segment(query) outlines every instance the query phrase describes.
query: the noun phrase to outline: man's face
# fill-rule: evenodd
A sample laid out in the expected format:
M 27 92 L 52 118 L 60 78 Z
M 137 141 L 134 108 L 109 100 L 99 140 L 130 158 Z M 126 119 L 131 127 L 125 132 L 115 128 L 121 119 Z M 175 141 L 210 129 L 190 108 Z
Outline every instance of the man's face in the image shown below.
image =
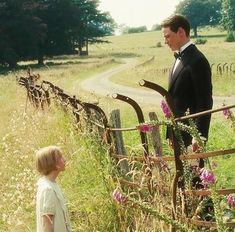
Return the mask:
M 162 27 L 162 32 L 165 40 L 165 44 L 166 44 L 170 47 L 172 51 L 178 51 L 181 46 L 181 42 L 179 30 L 176 32 L 171 31 L 170 27 L 164 27 L 163 29 Z

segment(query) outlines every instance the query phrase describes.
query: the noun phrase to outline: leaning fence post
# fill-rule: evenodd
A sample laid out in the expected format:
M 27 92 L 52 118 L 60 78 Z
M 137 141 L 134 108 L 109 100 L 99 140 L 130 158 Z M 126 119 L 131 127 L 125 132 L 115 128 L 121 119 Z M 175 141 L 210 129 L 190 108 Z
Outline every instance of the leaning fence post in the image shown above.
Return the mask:
M 156 155 L 158 156 L 162 156 L 162 143 L 160 135 L 158 128 L 153 128 L 152 133 L 151 131 L 151 136 L 154 150 Z M 149 115 L 150 121 L 156 121 L 157 123 L 158 119 L 158 118 L 155 112 L 149 112 Z
M 121 131 L 112 131 L 111 133 L 114 139 L 114 141 L 115 151 L 117 155 L 125 155 L 126 153 L 126 151 L 124 145 L 122 133 Z M 111 127 L 116 128 L 121 128 L 120 111 L 121 110 L 117 109 L 111 112 L 110 119 L 110 123 Z M 125 174 L 129 171 L 129 168 L 127 160 L 121 160 L 120 163 L 120 167 L 122 172 Z

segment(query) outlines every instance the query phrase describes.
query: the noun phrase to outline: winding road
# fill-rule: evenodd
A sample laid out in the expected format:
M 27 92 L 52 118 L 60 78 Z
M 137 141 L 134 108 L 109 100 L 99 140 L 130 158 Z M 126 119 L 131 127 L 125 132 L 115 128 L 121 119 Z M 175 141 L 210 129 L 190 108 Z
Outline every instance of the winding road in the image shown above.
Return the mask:
M 86 91 L 90 92 L 96 95 L 105 96 L 111 96 L 115 93 L 121 94 L 129 97 L 138 102 L 141 102 L 145 104 L 157 105 L 159 106 L 162 99 L 161 95 L 155 91 L 151 90 L 140 89 L 133 88 L 117 84 L 110 81 L 109 78 L 114 75 L 134 67 L 138 64 L 137 60 L 134 58 L 128 58 L 124 59 L 124 63 L 117 67 L 113 68 L 87 79 L 80 83 L 81 88 Z M 228 105 L 235 103 L 235 97 L 227 97 L 223 96 L 221 97 L 217 96 L 213 96 L 214 102 L 214 108 L 222 107 L 221 106 L 224 101 Z

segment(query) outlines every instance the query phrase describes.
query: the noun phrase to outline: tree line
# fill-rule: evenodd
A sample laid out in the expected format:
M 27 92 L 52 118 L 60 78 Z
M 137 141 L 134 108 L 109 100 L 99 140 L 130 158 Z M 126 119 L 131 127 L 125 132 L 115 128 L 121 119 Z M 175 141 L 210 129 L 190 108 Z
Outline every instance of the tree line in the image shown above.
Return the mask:
M 109 13 L 98 10 L 99 0 L 13 0 L 0 0 L 0 64 L 12 67 L 16 66 L 17 62 L 21 60 L 37 59 L 39 64 L 43 64 L 43 60 L 44 56 L 48 56 L 77 53 L 77 49 L 82 55 L 83 48 L 88 46 L 88 43 L 107 42 L 101 38 L 104 36 L 111 35 L 114 31 L 115 27 L 115 23 Z
M 0 0 L 0 65 L 5 65 L 11 67 L 16 66 L 17 62 L 21 60 L 37 59 L 39 64 L 43 64 L 44 57 L 56 55 L 73 54 L 79 52 L 79 54 L 88 54 L 88 44 L 102 42 L 107 42 L 102 37 L 113 34 L 116 27 L 116 24 L 109 13 L 98 10 L 99 0 L 4 0 Z M 195 37 L 197 37 L 197 28 L 200 26 L 220 26 L 228 32 L 227 41 L 235 41 L 233 32 L 235 29 L 235 0 L 182 0 L 176 7 L 175 13 L 180 13 L 186 16 L 190 21 Z M 123 33 L 130 33 L 143 32 L 147 30 L 146 26 L 132 28 L 121 25 Z M 153 30 L 160 29 L 160 24 L 153 25 Z

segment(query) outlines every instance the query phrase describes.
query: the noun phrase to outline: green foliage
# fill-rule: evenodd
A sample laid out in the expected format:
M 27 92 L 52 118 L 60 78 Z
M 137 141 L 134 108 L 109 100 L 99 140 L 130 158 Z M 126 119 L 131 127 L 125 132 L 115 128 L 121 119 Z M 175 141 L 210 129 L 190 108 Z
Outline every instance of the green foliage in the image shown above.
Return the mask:
M 195 44 L 204 44 L 208 41 L 206 40 L 208 39 L 200 37 L 195 40 Z
M 34 11 L 34 6 L 26 0 L 21 0 L 16 2 L 14 1 L 2 1 L 0 5 L 0 26 L 1 30 L 0 43 L 0 63 L 4 65 L 7 64 L 11 67 L 15 66 L 18 60 L 28 59 L 37 57 L 39 50 L 39 46 L 40 42 L 44 41 L 45 37 L 46 30 L 46 26 L 39 17 L 38 18 Z
M 127 32 L 128 34 L 135 33 L 139 33 L 147 31 L 147 27 L 145 26 L 142 26 L 138 27 L 132 27 L 128 28 Z
M 226 30 L 227 30 L 228 34 L 232 33 L 233 30 L 235 30 L 235 1 L 233 0 L 222 0 L 222 17 L 220 23 L 222 27 Z
M 111 176 L 113 171 L 112 166 L 106 152 L 107 146 L 101 146 L 97 142 L 97 134 L 90 133 L 85 130 L 79 132 L 70 127 L 71 134 L 69 138 L 71 145 L 70 151 L 69 164 L 61 179 L 64 184 L 67 198 L 70 203 L 70 211 L 72 215 L 72 220 L 74 231 L 92 231 L 96 230 L 101 231 L 118 231 L 119 226 L 116 209 L 110 197 L 110 193 L 114 187 Z
M 225 41 L 228 42 L 234 42 L 235 41 L 235 37 L 233 33 L 231 31 L 226 37 Z
M 10 68 L 14 67 L 16 64 L 18 60 L 18 57 L 14 50 L 10 47 L 6 46 L 5 48 L 2 48 L 0 52 L 1 52 L 1 64 L 5 65 L 5 64 L 9 65 Z
M 43 54 L 48 55 L 71 54 L 74 50 L 74 46 L 72 40 L 73 33 L 76 28 L 75 24 L 78 22 L 75 17 L 76 10 L 73 7 L 73 3 L 69 0 L 63 0 L 55 1 L 51 0 L 46 3 L 40 1 L 40 7 L 38 10 L 38 14 L 41 19 L 46 23 L 47 27 L 47 34 L 46 41 L 42 44 Z
M 159 24 L 154 24 L 151 29 L 152 31 L 156 30 L 160 31 L 161 29 L 161 25 Z
M 157 42 L 156 47 L 162 47 L 162 46 L 161 42 Z

